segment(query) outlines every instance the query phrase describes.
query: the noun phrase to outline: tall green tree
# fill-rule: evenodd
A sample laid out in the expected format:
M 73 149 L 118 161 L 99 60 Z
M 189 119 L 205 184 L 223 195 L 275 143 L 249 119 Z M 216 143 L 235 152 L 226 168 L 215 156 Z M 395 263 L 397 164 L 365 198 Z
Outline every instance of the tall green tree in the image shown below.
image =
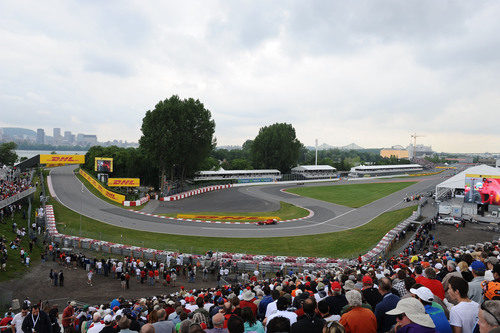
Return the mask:
M 284 173 L 289 172 L 291 168 L 297 163 L 302 143 L 297 139 L 295 130 L 291 124 L 281 123 L 275 123 L 275 124 L 261 128 L 258 134 L 251 145 L 252 158 L 255 168 L 274 169 L 278 169 Z
M 211 112 L 205 108 L 201 102 L 192 98 L 181 100 L 176 94 L 158 103 L 153 110 L 147 111 L 142 123 L 141 130 L 143 134 L 139 141 L 140 146 L 146 153 L 150 161 L 159 168 L 162 180 L 167 173 L 171 180 L 178 179 L 183 179 L 194 174 L 209 155 L 215 146 L 214 132 L 215 124 L 211 117 Z
M 15 151 L 17 144 L 14 142 L 8 142 L 0 144 L 0 165 L 4 164 L 7 165 L 12 165 L 17 161 L 18 157 L 18 156 Z

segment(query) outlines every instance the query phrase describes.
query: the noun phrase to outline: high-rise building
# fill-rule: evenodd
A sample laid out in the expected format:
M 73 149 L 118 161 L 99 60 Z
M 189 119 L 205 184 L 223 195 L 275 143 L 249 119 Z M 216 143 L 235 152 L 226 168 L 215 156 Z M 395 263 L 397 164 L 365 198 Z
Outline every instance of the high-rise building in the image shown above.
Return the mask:
M 53 143 L 57 145 L 61 143 L 62 139 L 61 133 L 61 129 L 59 128 L 53 128 Z
M 40 129 L 42 128 L 38 129 L 37 128 L 37 132 L 36 143 L 39 144 L 44 144 L 45 142 L 45 134 L 44 129 Z
M 65 131 L 64 134 L 64 141 L 68 144 L 73 144 L 74 139 L 74 135 L 72 135 L 71 131 Z

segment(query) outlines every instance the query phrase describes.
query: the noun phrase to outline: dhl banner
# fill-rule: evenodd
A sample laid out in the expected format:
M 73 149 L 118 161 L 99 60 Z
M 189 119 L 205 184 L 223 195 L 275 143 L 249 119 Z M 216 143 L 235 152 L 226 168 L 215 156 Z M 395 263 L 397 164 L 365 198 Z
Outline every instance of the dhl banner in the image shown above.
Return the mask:
M 479 178 L 500 179 L 500 175 L 488 175 L 470 174 L 465 174 L 466 178 Z
M 140 186 L 140 179 L 138 178 L 108 178 L 108 186 L 111 187 L 136 187 Z
M 40 154 L 40 164 L 64 164 L 62 165 L 69 164 L 84 164 L 85 162 L 85 155 L 70 155 L 48 154 Z
M 115 193 L 108 190 L 97 181 L 84 171 L 80 168 L 79 173 L 81 175 L 87 180 L 102 194 L 106 197 L 112 200 L 121 204 L 125 201 L 125 196 L 120 194 Z
M 211 215 L 207 215 L 185 214 L 177 214 L 177 218 L 191 219 L 210 220 L 225 220 L 248 221 L 259 221 L 271 219 L 275 219 L 280 220 L 280 218 L 276 216 L 231 216 Z
M 56 167 L 63 166 L 66 164 L 60 163 L 57 163 L 53 164 L 47 164 L 45 165 L 47 168 Z

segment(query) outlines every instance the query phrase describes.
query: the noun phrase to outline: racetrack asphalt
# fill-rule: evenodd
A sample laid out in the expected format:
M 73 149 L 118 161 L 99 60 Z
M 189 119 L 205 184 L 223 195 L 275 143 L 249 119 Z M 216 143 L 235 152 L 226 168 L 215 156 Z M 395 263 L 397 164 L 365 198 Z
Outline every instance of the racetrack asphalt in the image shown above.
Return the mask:
M 416 202 L 404 203 L 403 198 L 409 193 L 421 193 L 435 189 L 435 185 L 445 180 L 443 174 L 415 179 L 384 179 L 351 181 L 347 180 L 324 184 L 315 183 L 302 185 L 307 186 L 350 184 L 362 182 L 419 181 L 417 183 L 357 209 L 282 192 L 281 189 L 296 186 L 282 184 L 238 187 L 206 193 L 186 199 L 170 202 L 163 202 L 154 209 L 154 213 L 171 212 L 219 211 L 230 212 L 257 211 L 270 211 L 278 209 L 281 200 L 310 210 L 314 213 L 311 217 L 270 226 L 258 226 L 254 224 L 209 224 L 191 221 L 174 220 L 139 214 L 110 204 L 98 198 L 86 189 L 73 173 L 76 166 L 66 166 L 52 169 L 50 174 L 53 188 L 58 201 L 67 207 L 83 215 L 111 225 L 138 230 L 181 235 L 219 237 L 277 237 L 321 234 L 355 228 L 367 223 L 384 212 L 401 208 L 416 204 Z

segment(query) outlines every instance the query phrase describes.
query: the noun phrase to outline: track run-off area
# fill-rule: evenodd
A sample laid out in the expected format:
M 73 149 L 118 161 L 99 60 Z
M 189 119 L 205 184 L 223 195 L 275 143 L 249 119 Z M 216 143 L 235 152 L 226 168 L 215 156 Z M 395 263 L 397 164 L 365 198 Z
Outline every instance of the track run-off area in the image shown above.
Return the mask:
M 432 190 L 449 175 L 448 171 L 432 176 L 403 179 L 383 179 L 345 180 L 323 183 L 307 183 L 300 186 L 326 186 L 364 183 L 413 181 L 417 183 L 358 208 L 352 208 L 315 199 L 298 196 L 282 190 L 298 185 L 283 184 L 234 187 L 213 192 L 205 193 L 181 200 L 170 202 L 151 201 L 145 209 L 149 208 L 148 215 L 132 211 L 112 205 L 100 199 L 90 192 L 74 175 L 75 166 L 53 168 L 50 173 L 50 184 L 51 192 L 62 205 L 84 216 L 111 225 L 136 230 L 176 235 L 239 238 L 285 237 L 331 233 L 355 228 L 363 225 L 386 212 L 414 205 L 416 202 L 407 203 L 402 200 L 408 194 L 422 193 Z M 245 211 L 262 212 L 275 210 L 280 207 L 280 202 L 286 202 L 310 210 L 309 217 L 294 221 L 267 226 L 260 226 L 253 224 L 217 223 L 204 223 L 166 218 L 153 215 L 169 213 L 217 212 L 241 212 Z

